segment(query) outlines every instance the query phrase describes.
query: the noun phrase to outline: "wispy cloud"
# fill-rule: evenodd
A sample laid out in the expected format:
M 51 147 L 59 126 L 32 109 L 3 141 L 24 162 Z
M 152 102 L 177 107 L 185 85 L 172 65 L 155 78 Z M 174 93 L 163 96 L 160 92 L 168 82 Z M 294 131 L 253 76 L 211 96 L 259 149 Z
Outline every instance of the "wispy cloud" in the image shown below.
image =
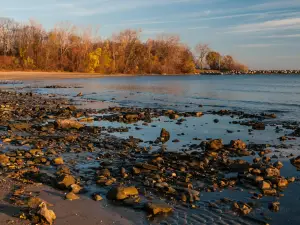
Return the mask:
M 281 38 L 279 39 L 286 38 L 300 38 L 300 34 L 296 33 L 298 34 L 288 34 L 278 35 L 274 35 L 262 36 L 262 38 Z
M 276 56 L 276 58 L 281 59 L 299 59 L 300 57 L 300 56 L 287 55 L 284 55 L 280 56 Z
M 231 28 L 229 32 L 256 32 L 270 30 L 279 29 L 277 30 L 288 29 L 299 29 L 300 27 L 300 18 L 288 18 L 286 19 L 274 20 L 262 22 L 260 23 L 244 24 L 236 26 L 232 28 Z
M 151 7 L 156 6 L 165 5 L 176 4 L 194 2 L 204 2 L 204 0 L 153 0 L 149 1 L 139 0 L 113 0 L 115 1 L 107 0 L 100 0 L 98 1 L 94 1 L 94 4 L 91 4 L 91 2 L 87 1 L 85 7 L 82 3 L 80 7 L 75 8 L 71 11 L 69 13 L 74 15 L 81 16 L 90 16 L 102 14 L 106 14 L 110 13 L 126 11 L 139 8 Z
M 168 33 L 172 33 L 184 30 L 194 30 L 207 29 L 210 27 L 206 26 L 197 26 L 195 27 L 188 27 L 184 28 L 180 27 L 176 28 L 168 28 L 152 29 L 148 29 L 142 30 L 142 33 L 145 34 L 153 34 Z
M 274 0 L 276 1 L 271 1 L 263 3 L 253 5 L 249 7 L 248 8 L 248 9 L 253 10 L 264 10 L 277 9 L 292 8 L 296 7 L 300 7 L 300 1 L 298 0 Z
M 266 43 L 263 43 L 259 44 L 249 44 L 237 45 L 237 47 L 242 48 L 265 48 L 270 47 L 276 45 L 280 45 L 278 44 L 272 44 Z

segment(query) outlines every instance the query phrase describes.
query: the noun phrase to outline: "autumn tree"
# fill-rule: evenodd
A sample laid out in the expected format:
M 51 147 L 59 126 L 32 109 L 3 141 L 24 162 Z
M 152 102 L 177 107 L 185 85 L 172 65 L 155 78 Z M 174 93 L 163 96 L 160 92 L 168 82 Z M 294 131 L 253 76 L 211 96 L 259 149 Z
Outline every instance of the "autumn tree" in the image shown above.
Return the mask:
M 233 57 L 229 55 L 227 55 L 223 57 L 221 61 L 222 61 L 221 64 L 221 69 L 227 71 L 232 71 L 234 68 L 235 63 Z
M 222 70 L 244 70 L 247 68 L 236 61 L 230 56 L 221 57 L 219 53 L 213 51 L 209 51 L 208 45 L 198 45 L 195 50 L 198 55 L 195 57 L 188 46 L 182 43 L 177 35 L 160 35 L 154 39 L 150 39 L 145 42 L 140 39 L 141 30 L 132 30 L 128 29 L 113 35 L 111 39 L 103 40 L 98 34 L 98 30 L 90 27 L 79 28 L 69 23 L 61 23 L 53 29 L 47 31 L 36 21 L 29 21 L 29 23 L 21 24 L 9 19 L 0 19 L 0 68 L 32 70 L 83 72 L 90 72 L 110 74 L 118 73 L 127 74 L 176 74 L 195 73 L 195 63 L 198 63 L 202 69 L 205 60 L 211 69 L 219 69 L 220 64 Z
M 213 51 L 209 52 L 206 56 L 206 61 L 210 68 L 210 69 L 215 70 L 216 70 L 220 69 L 221 57 L 220 53 Z
M 208 44 L 203 44 L 199 43 L 195 48 L 195 51 L 197 55 L 196 54 L 197 62 L 198 66 L 199 64 L 200 69 L 203 69 L 204 67 L 204 62 L 207 55 L 211 50 L 210 49 Z

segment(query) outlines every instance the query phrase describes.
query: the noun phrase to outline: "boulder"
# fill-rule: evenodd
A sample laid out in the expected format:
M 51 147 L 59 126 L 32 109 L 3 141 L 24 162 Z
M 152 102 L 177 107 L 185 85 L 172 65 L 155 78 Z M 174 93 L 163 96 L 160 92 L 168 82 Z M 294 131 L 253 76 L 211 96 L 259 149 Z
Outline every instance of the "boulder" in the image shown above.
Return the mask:
M 137 189 L 136 188 L 132 186 L 133 187 L 115 187 L 111 188 L 107 194 L 107 198 L 110 200 L 123 200 L 131 196 L 134 196 L 139 194 Z
M 59 129 L 79 129 L 83 127 L 84 127 L 84 125 L 75 120 L 65 119 L 59 119 L 55 121 L 55 127 Z
M 173 208 L 170 206 L 168 204 L 159 202 L 160 203 L 154 203 L 150 202 L 152 203 L 147 203 L 145 206 L 145 208 L 149 214 L 156 215 L 162 213 L 168 213 L 173 211 Z

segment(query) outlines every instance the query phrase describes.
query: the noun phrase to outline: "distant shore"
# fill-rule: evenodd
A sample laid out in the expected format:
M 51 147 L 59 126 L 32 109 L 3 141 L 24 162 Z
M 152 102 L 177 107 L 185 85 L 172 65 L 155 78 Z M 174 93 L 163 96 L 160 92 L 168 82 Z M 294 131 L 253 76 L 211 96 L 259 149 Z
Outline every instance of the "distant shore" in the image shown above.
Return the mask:
M 296 74 L 300 74 L 300 70 L 251 70 L 247 72 L 237 72 L 233 71 L 229 72 L 224 72 L 209 70 L 199 71 L 198 73 L 190 74 L 107 74 L 91 73 L 69 72 L 52 72 L 30 71 L 0 71 L 0 80 L 21 80 L 44 79 L 68 79 L 77 78 L 81 79 L 86 78 L 86 79 L 90 78 L 113 77 L 139 76 L 170 76 L 193 75 L 257 75 L 262 74 L 267 75 L 274 74 L 283 75 Z

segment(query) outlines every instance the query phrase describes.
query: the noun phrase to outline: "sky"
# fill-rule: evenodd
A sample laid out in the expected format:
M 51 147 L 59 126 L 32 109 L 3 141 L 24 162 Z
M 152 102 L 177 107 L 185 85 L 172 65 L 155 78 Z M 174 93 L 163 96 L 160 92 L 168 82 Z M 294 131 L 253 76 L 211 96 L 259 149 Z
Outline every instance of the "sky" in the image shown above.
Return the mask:
M 183 43 L 187 43 L 192 50 L 197 43 L 207 43 L 213 49 L 225 55 L 230 54 L 240 61 L 246 64 L 252 69 L 300 69 L 300 0 L 44 0 L 0 0 L 0 17 L 8 17 L 20 22 L 24 22 L 30 19 L 38 20 L 47 30 L 64 20 L 79 26 L 92 26 L 99 29 L 100 35 L 104 38 L 109 38 L 112 34 L 128 28 L 142 30 L 141 37 L 144 41 L 162 34 L 179 34 Z

